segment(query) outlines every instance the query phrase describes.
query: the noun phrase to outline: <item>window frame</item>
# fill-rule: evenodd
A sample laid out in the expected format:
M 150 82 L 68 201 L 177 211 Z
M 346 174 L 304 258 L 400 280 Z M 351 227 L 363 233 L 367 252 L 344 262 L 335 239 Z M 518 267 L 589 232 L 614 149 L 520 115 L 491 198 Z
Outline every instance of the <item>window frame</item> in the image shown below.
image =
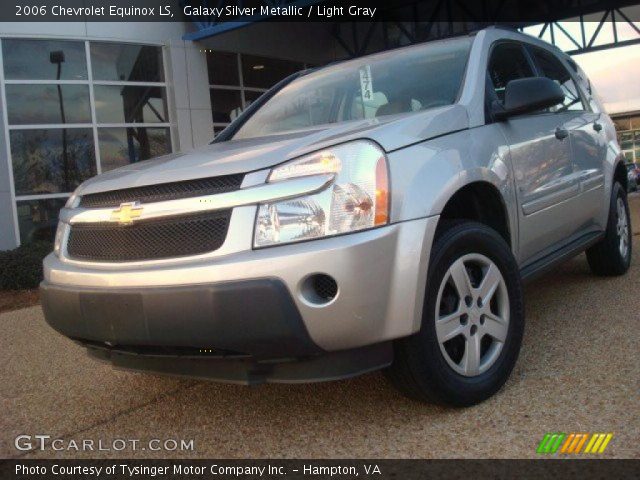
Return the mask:
M 210 80 L 208 76 L 208 86 L 210 96 L 212 90 L 223 90 L 240 91 L 241 109 L 241 113 L 246 110 L 250 103 L 247 103 L 245 92 L 259 93 L 261 95 L 270 90 L 273 86 L 269 88 L 262 88 L 245 86 L 244 80 L 242 58 L 244 54 L 237 52 L 231 52 L 220 50 L 217 52 L 232 53 L 236 55 L 236 66 L 238 70 L 238 85 L 226 85 L 210 83 Z M 233 119 L 229 122 L 220 122 L 212 121 L 214 138 L 217 136 L 216 129 L 221 129 L 218 134 L 224 129 L 232 123 L 236 119 Z M 303 66 L 303 70 L 309 68 L 308 64 L 301 62 L 295 62 L 300 64 Z M 204 52 L 215 54 L 217 50 L 208 49 Z M 212 107 L 212 115 L 213 113 L 213 105 Z
M 224 85 L 209 83 L 209 91 L 211 96 L 211 90 L 224 90 L 239 91 L 241 103 L 240 107 L 243 112 L 248 107 L 245 95 L 245 91 L 255 92 L 262 94 L 269 90 L 268 89 L 249 87 L 245 87 L 242 68 L 242 54 L 237 52 L 224 52 L 227 53 L 234 53 L 236 56 L 236 65 L 238 72 L 238 85 Z M 214 137 L 216 128 L 226 128 L 234 119 L 229 122 L 219 122 L 213 121 Z M 213 106 L 212 108 L 212 115 L 213 113 Z M 214 53 L 213 51 L 208 53 Z
M 535 66 L 537 76 L 548 78 L 544 73 L 534 54 L 535 48 L 545 52 L 555 58 L 568 75 L 573 83 L 582 105 L 582 110 L 566 110 L 551 112 L 540 112 L 543 113 L 552 113 L 556 114 L 570 112 L 592 112 L 591 107 L 585 96 L 580 84 L 577 80 L 573 70 L 566 65 L 564 59 L 559 56 L 553 50 L 529 43 L 525 43 L 525 48 Z
M 567 110 L 551 112 L 544 110 L 522 114 L 517 116 L 518 118 L 560 114 L 569 112 L 582 113 L 589 113 L 593 112 L 590 103 L 577 80 L 573 70 L 565 65 L 565 60 L 554 51 L 529 42 L 511 39 L 500 39 L 493 42 L 490 46 L 487 56 L 487 60 L 484 72 L 485 78 L 489 73 L 489 68 L 492 56 L 496 47 L 506 43 L 519 45 L 523 52 L 527 61 L 535 76 L 546 77 L 530 49 L 536 48 L 543 50 L 556 58 L 569 75 L 575 86 L 583 106 L 583 110 Z M 485 87 L 485 96 L 484 100 L 485 110 L 485 125 L 497 122 L 491 118 L 488 112 L 490 111 L 490 97 Z M 492 86 L 493 82 L 489 75 Z
M 13 159 L 11 153 L 10 133 L 14 130 L 35 130 L 88 129 L 92 130 L 96 175 L 102 174 L 102 164 L 100 156 L 99 128 L 157 128 L 168 129 L 170 143 L 169 148 L 171 153 L 176 150 L 177 142 L 172 107 L 168 50 L 164 44 L 156 42 L 132 41 L 115 41 L 111 39 L 76 37 L 61 38 L 42 35 L 1 35 L 0 40 L 0 102 L 3 106 L 2 117 L 5 140 L 5 152 L 13 214 L 14 234 L 18 244 L 22 244 L 18 214 L 18 202 L 23 201 L 58 199 L 68 198 L 74 192 L 66 192 L 43 194 L 16 195 L 14 178 Z M 90 123 L 50 123 L 10 125 L 8 115 L 6 85 L 38 85 L 36 84 L 59 85 L 86 85 L 89 91 Z M 32 40 L 53 41 L 60 40 L 83 43 L 87 73 L 87 79 L 60 80 L 52 79 L 6 79 L 4 68 L 4 55 L 2 44 L 6 40 Z M 94 89 L 95 85 L 118 86 L 151 86 L 165 89 L 167 116 L 166 122 L 146 123 L 98 123 L 96 111 Z M 160 48 L 162 63 L 163 82 L 94 80 L 91 58 L 91 43 L 122 45 L 142 45 Z
M 495 86 L 489 73 L 492 57 L 497 47 L 505 44 L 509 44 L 519 46 L 534 76 L 537 75 L 537 68 L 529 52 L 526 48 L 524 42 L 512 39 L 499 39 L 491 43 L 487 56 L 486 64 L 484 69 L 485 87 L 484 97 L 485 113 L 485 124 L 497 123 L 489 114 L 491 110 L 491 99 L 486 89 L 486 78 L 488 77 L 495 92 Z M 518 115 L 518 117 L 523 117 L 538 114 L 536 113 Z M 531 77 L 522 77 L 526 79 Z

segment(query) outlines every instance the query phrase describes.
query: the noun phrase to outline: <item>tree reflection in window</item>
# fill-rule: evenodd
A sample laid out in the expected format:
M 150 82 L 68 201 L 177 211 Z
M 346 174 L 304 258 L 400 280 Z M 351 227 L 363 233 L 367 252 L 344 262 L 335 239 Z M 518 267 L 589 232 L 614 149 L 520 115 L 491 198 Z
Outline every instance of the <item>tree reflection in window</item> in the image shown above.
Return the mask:
M 46 241 L 53 242 L 57 226 L 59 210 L 64 206 L 66 199 L 55 199 L 43 199 L 23 201 L 17 201 L 17 207 L 18 219 L 21 241 L 23 244 L 35 241 Z
M 101 163 L 103 172 L 126 165 L 166 154 L 171 152 L 171 142 L 168 128 L 152 128 L 146 127 L 110 128 L 99 128 L 99 139 Z
M 14 130 L 10 132 L 11 148 L 16 195 L 27 195 L 72 192 L 80 183 L 96 174 L 96 167 L 92 129 L 87 128 L 76 129 L 50 129 Z M 62 148 L 66 142 L 66 149 Z

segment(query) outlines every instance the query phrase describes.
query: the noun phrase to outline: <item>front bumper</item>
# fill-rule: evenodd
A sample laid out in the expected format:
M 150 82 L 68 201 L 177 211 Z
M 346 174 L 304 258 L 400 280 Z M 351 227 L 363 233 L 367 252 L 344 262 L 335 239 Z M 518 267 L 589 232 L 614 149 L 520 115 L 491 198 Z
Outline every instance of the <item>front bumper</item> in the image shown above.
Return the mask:
M 72 338 L 106 350 L 112 357 L 123 353 L 121 346 L 189 347 L 249 355 L 254 359 L 328 358 L 330 352 L 344 353 L 410 335 L 419 329 L 430 249 L 438 217 L 429 217 L 337 237 L 257 250 L 246 249 L 222 255 L 133 264 L 101 264 L 83 263 L 51 255 L 44 262 L 43 304 L 47 321 L 60 332 Z M 304 294 L 304 282 L 311 274 L 328 274 L 337 281 L 338 293 L 332 301 L 321 304 L 312 303 Z
M 284 284 L 274 278 L 204 286 L 115 290 L 56 287 L 45 282 L 41 284 L 41 300 L 47 322 L 56 330 L 85 346 L 94 358 L 110 362 L 116 367 L 237 383 L 250 384 L 269 382 L 323 381 L 344 378 L 381 368 L 390 364 L 393 352 L 389 342 L 357 349 L 331 353 L 325 352 L 312 341 Z
M 108 289 L 61 287 L 42 282 L 40 290 L 42 305 L 46 321 L 56 330 L 66 336 L 88 344 L 119 348 L 130 347 L 132 351 L 162 353 L 171 352 L 206 353 L 210 350 L 234 356 L 249 356 L 259 359 L 300 357 L 317 355 L 323 352 L 310 338 L 297 309 L 283 283 L 274 279 L 263 279 L 186 287 Z
M 99 360 L 106 361 L 118 368 L 217 381 L 250 385 L 265 383 L 303 383 L 344 379 L 383 368 L 391 364 L 393 357 L 392 342 L 385 343 L 309 357 L 277 361 L 212 355 L 137 354 L 130 351 L 87 344 L 89 355 Z

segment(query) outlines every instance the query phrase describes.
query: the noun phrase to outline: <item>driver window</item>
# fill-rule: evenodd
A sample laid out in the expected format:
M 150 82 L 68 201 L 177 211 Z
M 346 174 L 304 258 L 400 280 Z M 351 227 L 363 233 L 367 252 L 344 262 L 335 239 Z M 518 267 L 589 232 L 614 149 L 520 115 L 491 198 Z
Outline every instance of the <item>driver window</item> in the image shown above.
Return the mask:
M 568 71 L 563 65 L 558 58 L 550 52 L 536 47 L 530 47 L 534 58 L 543 75 L 559 84 L 561 87 L 565 96 L 564 102 L 555 106 L 550 108 L 549 111 L 553 112 L 570 110 L 573 111 L 581 111 L 585 109 L 577 88 Z
M 495 46 L 492 51 L 488 69 L 488 75 L 492 84 L 493 92 L 493 96 L 490 92 L 486 92 L 504 105 L 505 87 L 512 80 L 524 78 L 533 77 L 534 73 L 521 45 L 516 43 L 502 43 Z

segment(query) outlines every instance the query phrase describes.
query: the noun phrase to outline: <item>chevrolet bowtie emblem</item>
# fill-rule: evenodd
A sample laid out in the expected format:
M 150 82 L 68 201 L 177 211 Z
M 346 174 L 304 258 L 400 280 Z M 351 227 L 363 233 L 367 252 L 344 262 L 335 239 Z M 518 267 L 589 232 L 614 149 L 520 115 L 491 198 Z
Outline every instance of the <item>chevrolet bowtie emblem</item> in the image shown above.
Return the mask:
M 116 209 L 112 212 L 111 216 L 111 220 L 117 222 L 121 225 L 132 225 L 134 220 L 141 216 L 143 209 L 138 202 L 134 203 L 123 203 Z

